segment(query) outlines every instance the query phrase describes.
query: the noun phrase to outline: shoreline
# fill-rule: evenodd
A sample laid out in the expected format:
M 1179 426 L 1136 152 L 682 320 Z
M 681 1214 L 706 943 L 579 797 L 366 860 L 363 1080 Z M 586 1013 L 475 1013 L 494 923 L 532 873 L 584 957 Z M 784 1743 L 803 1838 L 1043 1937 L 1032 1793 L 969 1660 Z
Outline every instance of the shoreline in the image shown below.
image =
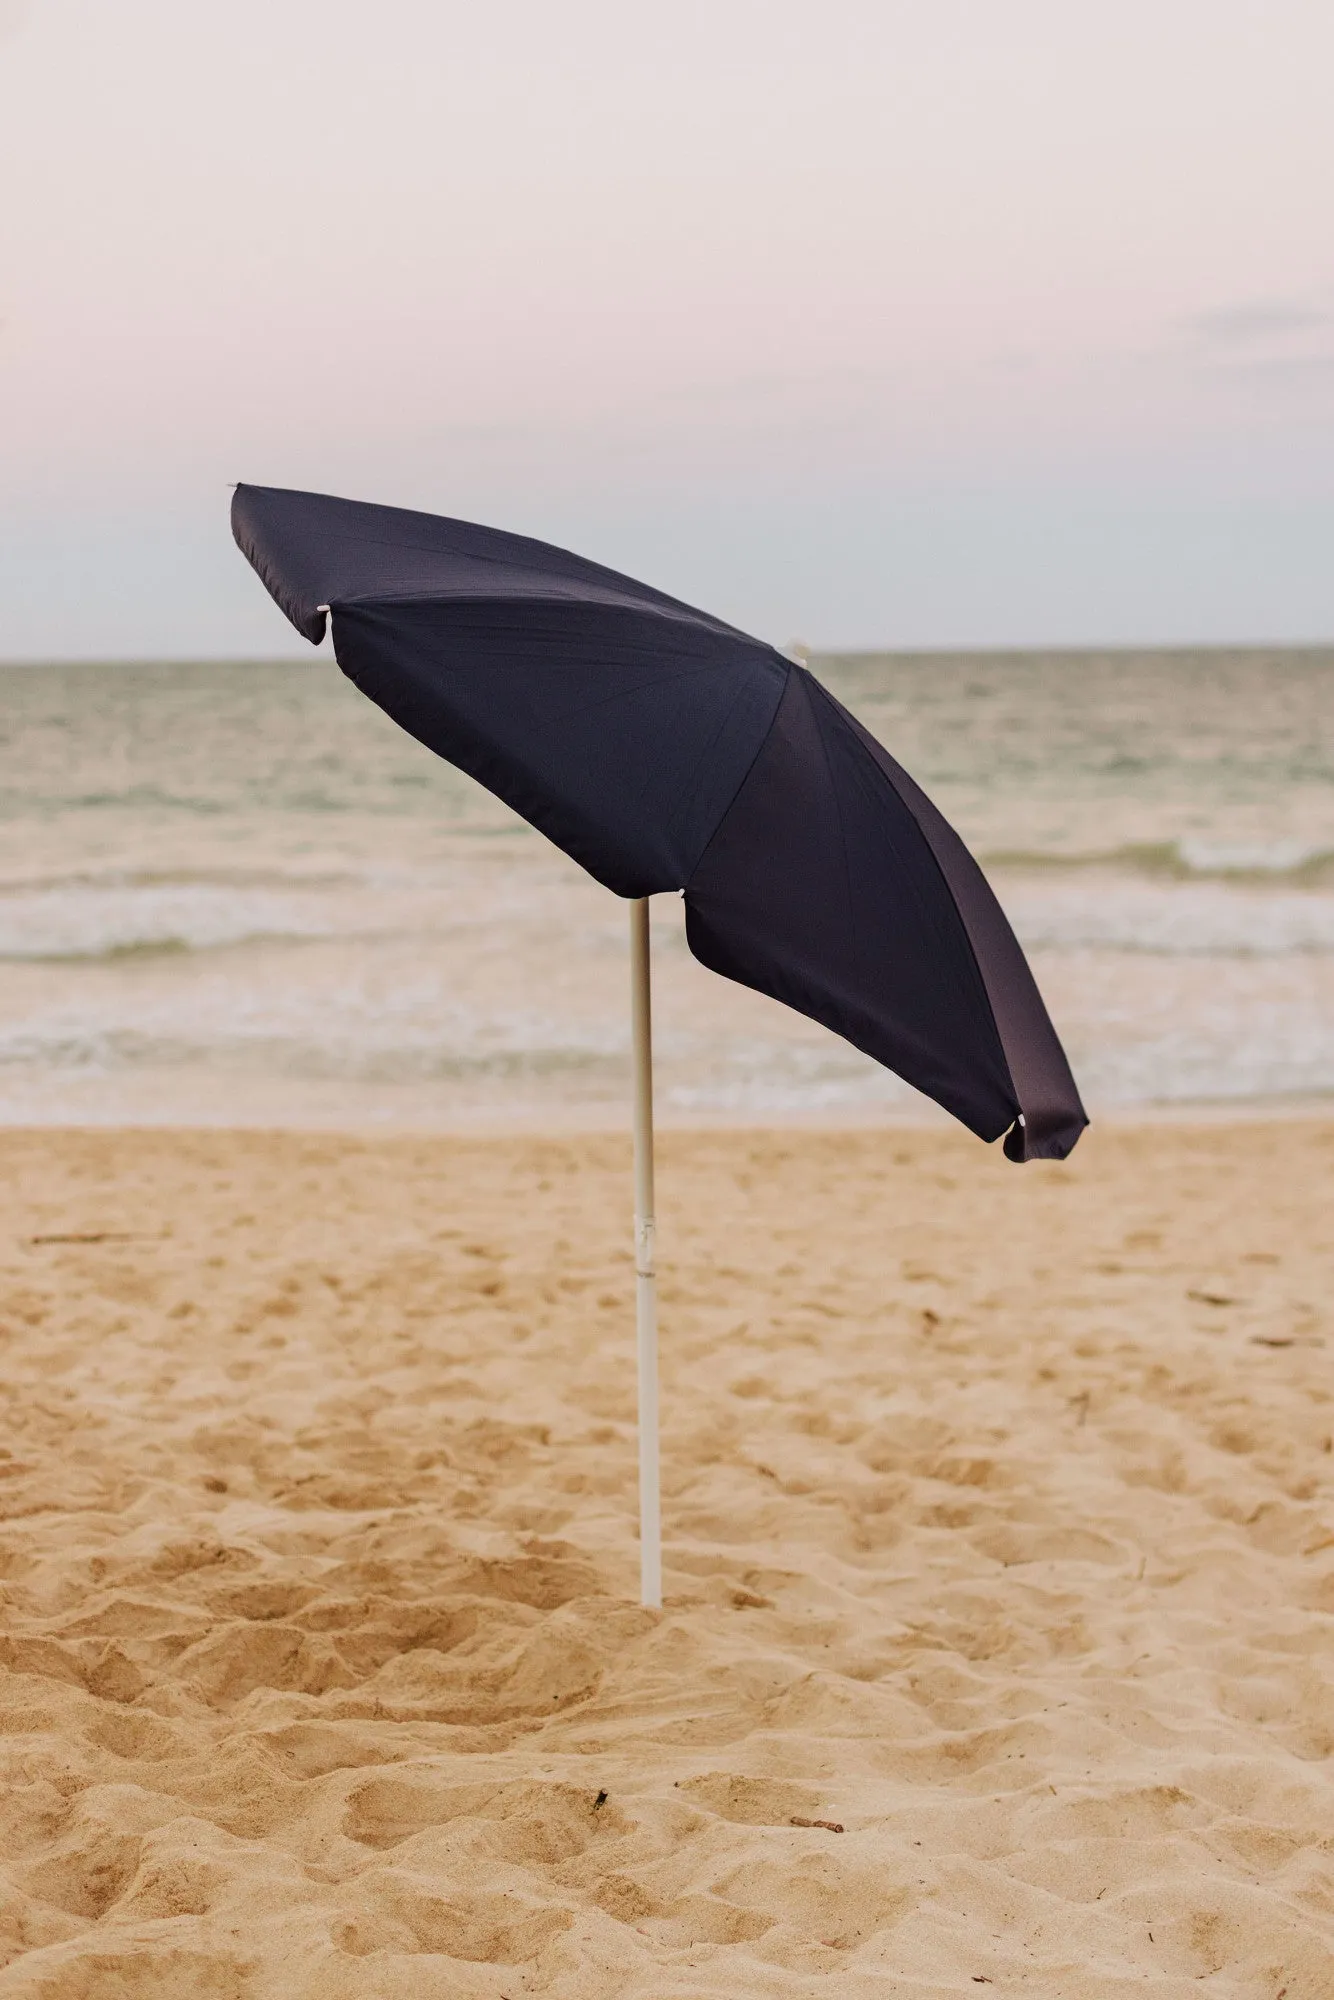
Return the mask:
M 176 1133 L 301 1134 L 336 1139 L 558 1138 L 568 1136 L 616 1136 L 630 1131 L 631 1107 L 628 1093 L 624 1110 L 600 1106 L 574 1107 L 560 1114 L 520 1109 L 509 1115 L 489 1110 L 421 1123 L 399 1118 L 354 1120 L 151 1118 L 0 1120 L 0 1137 L 32 1133 Z M 733 1110 L 685 1115 L 655 1107 L 656 1133 L 876 1133 L 957 1134 L 986 1151 L 1001 1144 L 977 1139 L 945 1112 L 929 1106 L 898 1112 L 878 1106 L 865 1111 L 816 1109 L 740 1115 Z M 1215 1099 L 1094 1106 L 1089 1111 L 1090 1131 L 1198 1127 L 1207 1129 L 1334 1122 L 1334 1092 L 1293 1098 Z

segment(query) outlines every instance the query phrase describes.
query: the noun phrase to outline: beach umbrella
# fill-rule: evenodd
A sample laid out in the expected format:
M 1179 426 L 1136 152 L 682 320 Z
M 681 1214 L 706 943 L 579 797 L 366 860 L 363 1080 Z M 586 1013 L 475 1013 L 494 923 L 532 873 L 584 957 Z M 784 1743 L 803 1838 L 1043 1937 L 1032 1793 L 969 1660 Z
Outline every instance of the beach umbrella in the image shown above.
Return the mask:
M 1068 1065 L 1017 941 L 974 859 L 915 782 L 809 671 L 757 640 L 660 592 L 551 545 L 466 522 L 299 491 L 239 485 L 231 509 L 235 539 L 295 628 L 318 645 L 329 623 L 342 672 L 414 737 L 480 782 L 630 905 L 642 1601 L 661 1604 L 648 897 L 669 890 L 684 894 L 687 945 L 705 966 L 813 1018 L 905 1079 L 1015 1161 L 1066 1156 L 1087 1121 Z

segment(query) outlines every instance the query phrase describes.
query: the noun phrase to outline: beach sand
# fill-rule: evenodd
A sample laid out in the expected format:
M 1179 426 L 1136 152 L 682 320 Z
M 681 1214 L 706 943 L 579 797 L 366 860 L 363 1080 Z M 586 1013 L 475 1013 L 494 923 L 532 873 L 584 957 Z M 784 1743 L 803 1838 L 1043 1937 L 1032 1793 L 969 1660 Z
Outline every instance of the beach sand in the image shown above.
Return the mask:
M 1069 1166 L 1013 1168 L 960 1133 L 676 1132 L 660 1144 L 666 1611 L 638 1608 L 628 1143 L 615 1136 L 357 1138 L 229 1132 L 10 1132 L 1 1136 L 0 1717 L 0 1998 L 393 2000 L 729 1996 L 1232 1996 L 1324 2000 L 1334 1993 L 1334 1254 L 1334 1123 L 1095 1128 Z

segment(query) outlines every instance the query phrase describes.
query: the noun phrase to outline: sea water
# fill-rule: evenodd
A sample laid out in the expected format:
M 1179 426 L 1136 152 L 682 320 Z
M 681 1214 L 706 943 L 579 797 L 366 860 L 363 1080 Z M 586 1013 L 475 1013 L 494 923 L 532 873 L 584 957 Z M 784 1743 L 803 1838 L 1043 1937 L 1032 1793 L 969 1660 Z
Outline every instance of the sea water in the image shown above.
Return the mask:
M 0 1119 L 9 1122 L 206 1122 L 353 1126 L 623 1121 L 628 1068 L 627 909 L 487 794 L 405 736 L 341 677 L 327 653 L 302 664 L 146 664 L 0 668 Z M 917 777 L 979 855 L 1024 944 L 1091 1109 L 1304 1104 L 1334 1092 L 1334 649 L 824 657 L 810 664 Z M 920 1116 L 926 1108 L 907 1087 L 821 1028 L 702 970 L 685 950 L 679 898 L 654 899 L 658 1110 L 667 1121 Z

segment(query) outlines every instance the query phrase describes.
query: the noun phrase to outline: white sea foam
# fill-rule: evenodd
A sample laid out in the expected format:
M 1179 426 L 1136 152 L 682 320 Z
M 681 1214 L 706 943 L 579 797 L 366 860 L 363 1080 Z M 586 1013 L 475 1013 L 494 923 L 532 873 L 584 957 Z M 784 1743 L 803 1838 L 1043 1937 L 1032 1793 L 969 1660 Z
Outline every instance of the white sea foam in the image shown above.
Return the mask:
M 1003 902 L 1020 939 L 1030 949 L 1065 951 L 1095 948 L 1160 956 L 1279 957 L 1295 954 L 1334 954 L 1334 894 L 1317 894 L 1194 882 L 1168 886 L 1102 876 L 1080 882 L 1048 881 L 1035 885 L 997 881 Z
M 1200 875 L 1213 875 L 1290 877 L 1323 872 L 1334 863 L 1334 849 L 1298 839 L 1238 840 L 1184 836 L 1176 844 L 1185 870 Z
M 166 950 L 209 950 L 262 939 L 297 938 L 330 934 L 336 926 L 337 904 L 334 900 L 199 884 L 187 886 L 82 885 L 0 892 L 0 960 L 79 960 Z

